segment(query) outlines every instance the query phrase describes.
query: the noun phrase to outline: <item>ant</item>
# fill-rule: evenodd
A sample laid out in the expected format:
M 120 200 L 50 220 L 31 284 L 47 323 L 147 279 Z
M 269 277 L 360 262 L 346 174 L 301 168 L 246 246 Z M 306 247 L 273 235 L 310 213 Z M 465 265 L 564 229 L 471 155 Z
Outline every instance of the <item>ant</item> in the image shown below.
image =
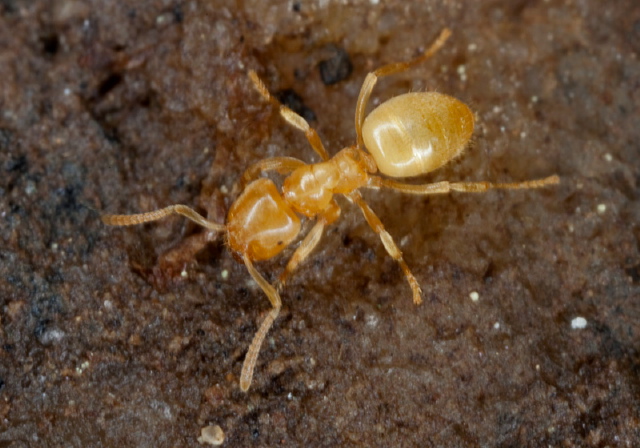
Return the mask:
M 239 387 L 245 392 L 249 389 L 261 344 L 281 310 L 280 291 L 291 273 L 306 259 L 318 244 L 325 227 L 339 219 L 341 211 L 334 196 L 340 194 L 359 207 L 372 230 L 378 234 L 387 252 L 401 267 L 412 291 L 414 304 L 422 303 L 420 286 L 404 260 L 402 253 L 375 213 L 364 200 L 359 189 L 364 188 L 376 189 L 385 188 L 416 195 L 444 194 L 452 191 L 478 193 L 493 189 L 532 189 L 560 183 L 557 175 L 541 179 L 512 183 L 464 182 L 441 182 L 419 185 L 407 184 L 375 175 L 377 171 L 392 178 L 416 176 L 430 172 L 444 165 L 461 154 L 471 138 L 474 128 L 474 115 L 467 105 L 450 96 L 435 92 L 418 92 L 402 94 L 383 103 L 366 116 L 365 111 L 373 88 L 380 78 L 402 72 L 431 58 L 449 38 L 451 31 L 446 27 L 423 54 L 409 61 L 386 65 L 368 74 L 359 93 L 355 114 L 356 144 L 343 149 L 331 158 L 324 147 L 316 131 L 300 116 L 277 100 L 254 71 L 250 69 L 248 76 L 263 99 L 275 105 L 286 122 L 304 133 L 310 145 L 323 161 L 311 165 L 293 157 L 277 157 L 261 160 L 246 170 L 241 181 L 242 192 L 228 212 L 226 224 L 212 222 L 185 205 L 174 205 L 151 212 L 129 215 L 102 215 L 104 224 L 119 226 L 133 225 L 158 220 L 173 214 L 179 214 L 215 233 L 224 233 L 229 247 L 237 258 L 243 261 L 249 273 L 268 298 L 272 307 L 253 338 L 242 367 Z M 274 286 L 259 273 L 252 263 L 274 257 L 297 239 L 301 229 L 301 217 L 317 221 L 297 248 Z M 276 171 L 285 176 L 281 192 L 270 179 L 260 176 L 266 171 Z

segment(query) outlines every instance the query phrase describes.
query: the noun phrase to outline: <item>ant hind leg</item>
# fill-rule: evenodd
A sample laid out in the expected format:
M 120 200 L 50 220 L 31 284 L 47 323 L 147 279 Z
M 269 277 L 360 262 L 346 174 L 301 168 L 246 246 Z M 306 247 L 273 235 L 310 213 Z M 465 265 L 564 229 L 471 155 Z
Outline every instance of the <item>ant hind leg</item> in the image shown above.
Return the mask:
M 369 100 L 372 91 L 378 79 L 390 75 L 402 72 L 412 67 L 429 59 L 440 49 L 451 34 L 451 32 L 448 28 L 444 28 L 438 37 L 426 51 L 421 55 L 409 61 L 389 64 L 381 67 L 367 74 L 360 91 L 356 106 L 355 121 L 358 147 L 363 148 L 364 146 L 362 135 L 362 127 L 365 117 L 365 110 Z
M 532 189 L 541 188 L 559 183 L 559 178 L 556 174 L 546 178 L 510 183 L 492 183 L 484 181 L 478 182 L 452 182 L 444 181 L 428 184 L 407 184 L 384 178 L 377 176 L 370 176 L 370 184 L 366 187 L 375 188 L 379 188 L 384 187 L 404 193 L 418 195 L 443 194 L 453 191 L 471 193 L 482 193 L 494 189 L 505 189 L 509 190 L 520 189 Z

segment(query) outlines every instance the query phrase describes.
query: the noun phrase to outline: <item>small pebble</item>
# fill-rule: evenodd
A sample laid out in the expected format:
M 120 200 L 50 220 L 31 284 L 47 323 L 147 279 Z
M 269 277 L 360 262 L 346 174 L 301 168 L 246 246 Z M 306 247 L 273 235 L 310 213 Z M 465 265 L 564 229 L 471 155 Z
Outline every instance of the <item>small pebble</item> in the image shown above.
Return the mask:
M 348 78 L 352 71 L 353 67 L 349 55 L 343 47 L 332 46 L 329 51 L 333 53 L 331 58 L 321 61 L 318 66 L 322 82 L 326 85 L 332 85 Z
M 216 425 L 208 426 L 201 429 L 201 435 L 197 439 L 199 443 L 204 444 L 208 444 L 216 446 L 222 445 L 224 443 L 225 437 L 224 433 L 220 426 Z
M 578 317 L 572 319 L 571 324 L 571 328 L 574 329 L 583 329 L 585 328 L 587 324 L 587 320 L 583 317 Z
M 457 72 L 459 76 L 461 81 L 464 82 L 467 80 L 466 72 L 466 68 L 465 65 L 462 64 L 457 67 Z

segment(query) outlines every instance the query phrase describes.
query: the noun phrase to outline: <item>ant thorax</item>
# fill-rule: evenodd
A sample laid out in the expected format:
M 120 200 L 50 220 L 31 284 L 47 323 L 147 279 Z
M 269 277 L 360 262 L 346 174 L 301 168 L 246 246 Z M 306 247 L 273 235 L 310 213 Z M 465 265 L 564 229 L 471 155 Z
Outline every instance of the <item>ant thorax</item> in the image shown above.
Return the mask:
M 367 166 L 360 154 L 362 152 L 353 147 L 349 147 L 342 150 L 331 159 L 325 162 L 302 166 L 291 173 L 284 181 L 282 189 L 285 200 L 296 212 L 308 217 L 313 217 L 323 214 L 333 207 L 333 195 L 338 194 L 347 194 L 366 185 L 368 180 Z

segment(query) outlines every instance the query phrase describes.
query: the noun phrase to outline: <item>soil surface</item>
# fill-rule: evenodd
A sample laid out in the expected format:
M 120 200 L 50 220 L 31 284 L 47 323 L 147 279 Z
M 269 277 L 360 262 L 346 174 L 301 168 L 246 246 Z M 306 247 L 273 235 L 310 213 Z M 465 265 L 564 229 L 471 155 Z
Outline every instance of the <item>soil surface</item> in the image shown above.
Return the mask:
M 0 447 L 197 447 L 202 427 L 220 425 L 229 447 L 391 447 L 640 446 L 640 125 L 640 6 L 637 1 L 373 1 L 193 1 L 1 0 L 0 5 Z M 415 306 L 403 274 L 356 208 L 341 198 L 342 217 L 324 233 L 321 244 L 291 278 L 282 294 L 284 306 L 261 351 L 251 389 L 244 394 L 237 383 L 248 345 L 271 305 L 221 240 L 207 241 L 205 232 L 181 217 L 130 228 L 105 227 L 100 213 L 136 213 L 182 202 L 220 223 L 239 192 L 238 181 L 248 165 L 268 157 L 287 156 L 318 162 L 301 132 L 291 128 L 253 89 L 246 72 L 256 70 L 272 92 L 311 121 L 331 154 L 355 142 L 354 107 L 363 78 L 374 68 L 420 55 L 446 25 L 454 34 L 433 59 L 405 73 L 380 81 L 372 95 L 373 106 L 403 92 L 433 90 L 455 96 L 475 110 L 477 123 L 472 144 L 461 157 L 437 171 L 409 182 L 490 180 L 508 182 L 559 175 L 562 183 L 546 189 L 416 197 L 389 191 L 366 191 L 364 195 L 396 241 L 424 291 L 422 305 Z M 274 282 L 297 244 L 257 268 Z

